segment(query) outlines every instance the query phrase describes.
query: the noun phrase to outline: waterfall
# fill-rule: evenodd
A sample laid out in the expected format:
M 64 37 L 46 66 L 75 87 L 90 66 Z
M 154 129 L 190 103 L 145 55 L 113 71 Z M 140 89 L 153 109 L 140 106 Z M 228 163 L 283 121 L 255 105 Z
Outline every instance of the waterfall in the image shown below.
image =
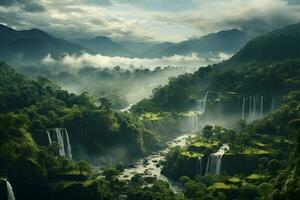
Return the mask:
M 194 112 L 192 111 L 188 113 L 188 124 L 189 128 L 188 126 L 189 131 L 193 132 L 197 132 L 200 131 L 199 118 L 199 114 L 198 112 Z
M 61 156 L 65 156 L 66 154 L 65 155 L 65 150 L 64 143 L 61 131 L 61 129 L 57 128 L 55 128 L 55 130 L 57 138 L 58 141 L 57 141 L 59 145 L 59 153 Z
M 8 200 L 15 200 L 15 198 L 12 186 L 11 185 L 7 180 L 6 182 L 7 192 L 7 196 Z
M 275 99 L 273 95 L 272 94 L 271 107 L 270 111 L 272 112 L 275 108 Z
M 229 146 L 228 144 L 224 144 L 216 153 L 212 153 L 209 157 L 207 162 L 206 171 L 206 175 L 209 174 L 220 174 L 221 170 L 222 160 L 223 155 L 228 151 L 229 151 Z
M 48 131 L 46 131 L 48 137 L 49 145 L 53 144 L 52 143 L 52 140 L 50 134 L 50 132 Z
M 242 104 L 242 120 L 245 120 L 245 107 L 246 99 L 244 96 Z
M 201 114 L 205 113 L 207 101 L 208 93 L 210 92 L 206 92 L 206 93 L 203 99 L 197 101 L 198 106 L 199 110 L 199 111 Z
M 264 96 L 249 96 L 248 98 L 244 97 L 242 103 L 242 119 L 245 120 L 246 118 L 245 114 L 246 104 L 249 98 L 248 110 L 249 109 L 247 120 L 250 121 L 251 121 L 255 120 L 264 116 Z
M 264 107 L 263 106 L 264 102 L 264 98 L 262 95 L 260 98 L 260 117 L 263 117 L 264 113 L 263 112 Z
M 196 166 L 196 175 L 200 175 L 201 177 L 202 173 L 202 157 L 199 156 L 197 159 Z
M 66 135 L 67 149 L 67 155 L 71 160 L 72 158 L 72 156 L 71 147 L 68 134 L 67 129 L 64 129 L 65 137 Z
M 249 100 L 249 114 L 248 118 L 250 119 L 252 115 L 252 98 L 250 95 Z
M 4 179 L 5 178 L 0 178 L 1 183 L 3 181 L 5 183 L 6 187 L 7 196 L 7 200 L 15 200 L 15 198 L 12 186 L 11 185 L 8 180 Z
M 220 101 L 221 99 L 221 97 L 222 93 L 220 91 L 218 94 L 218 98 L 214 101 Z
M 56 136 L 57 142 L 59 146 L 59 155 L 62 156 L 66 156 L 70 159 L 72 159 L 72 153 L 71 146 L 67 129 L 63 128 L 55 128 L 48 131 L 46 131 L 48 137 L 49 145 L 51 145 L 54 140 L 52 139 L 51 139 L 51 135 L 53 132 Z M 53 135 L 52 137 L 53 138 Z

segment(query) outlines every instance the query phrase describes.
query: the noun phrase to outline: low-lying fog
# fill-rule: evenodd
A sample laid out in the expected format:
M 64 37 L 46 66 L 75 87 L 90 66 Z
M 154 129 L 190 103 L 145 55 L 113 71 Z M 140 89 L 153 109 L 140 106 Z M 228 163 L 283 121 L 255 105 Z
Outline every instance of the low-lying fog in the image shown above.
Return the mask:
M 39 65 L 22 66 L 18 69 L 23 73 L 33 77 L 40 76 L 44 76 L 68 91 L 78 94 L 87 92 L 96 98 L 101 97 L 105 97 L 111 100 L 115 108 L 120 109 L 150 96 L 153 89 L 167 83 L 170 77 L 177 76 L 184 73 L 190 73 L 202 67 L 224 60 L 231 56 L 220 52 L 217 57 L 203 58 L 198 54 L 194 53 L 186 56 L 178 55 L 167 57 L 148 59 L 120 57 L 112 57 L 99 54 L 95 55 L 85 53 L 80 55 L 66 55 L 58 59 L 54 59 L 51 55 L 46 56 L 43 60 L 41 60 Z

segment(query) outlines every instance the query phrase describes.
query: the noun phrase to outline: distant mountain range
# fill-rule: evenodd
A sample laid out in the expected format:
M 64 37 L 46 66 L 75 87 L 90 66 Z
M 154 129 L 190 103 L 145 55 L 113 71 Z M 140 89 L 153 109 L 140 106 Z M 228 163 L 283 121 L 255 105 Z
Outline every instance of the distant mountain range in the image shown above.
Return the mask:
M 221 52 L 229 54 L 235 54 L 250 38 L 246 33 L 235 29 L 210 34 L 196 39 L 192 39 L 177 43 L 166 42 L 159 44 L 148 42 L 116 41 L 104 36 L 100 36 L 90 39 L 83 39 L 70 41 L 55 37 L 39 29 L 24 30 L 18 31 L 3 25 L 0 25 L 0 59 L 3 60 L 10 61 L 21 60 L 30 62 L 40 60 L 49 54 L 53 57 L 57 58 L 66 54 L 79 54 L 86 52 L 93 54 L 100 54 L 110 56 L 139 57 L 137 58 L 157 58 L 165 56 L 182 55 L 187 55 L 193 53 L 197 53 L 206 58 L 217 56 Z
M 54 57 L 58 57 L 66 53 L 71 54 L 75 53 L 79 53 L 85 51 L 89 52 L 89 50 L 81 46 L 53 36 L 43 31 L 36 29 L 17 31 L 13 29 L 6 26 L 0 24 L 0 60 L 13 60 L 20 59 L 28 61 L 34 61 L 39 60 L 43 58 L 48 54 L 50 54 Z
M 107 37 L 101 36 L 99 36 L 92 39 L 84 40 L 76 40 L 72 41 L 93 51 L 94 53 L 98 53 L 103 55 L 112 56 L 117 56 L 132 57 L 136 54 L 135 53 L 128 49 L 126 47 L 119 43 L 114 41 Z
M 240 31 L 236 29 L 221 31 L 217 33 L 212 33 L 202 37 L 196 39 L 192 39 L 181 42 L 177 44 L 168 43 L 164 43 L 157 47 L 162 47 L 158 48 L 151 49 L 144 54 L 144 55 L 152 57 L 157 57 L 177 55 L 187 55 L 193 53 L 198 53 L 204 57 L 212 57 L 217 55 L 221 52 L 228 54 L 234 54 L 248 42 L 251 38 L 246 32 Z

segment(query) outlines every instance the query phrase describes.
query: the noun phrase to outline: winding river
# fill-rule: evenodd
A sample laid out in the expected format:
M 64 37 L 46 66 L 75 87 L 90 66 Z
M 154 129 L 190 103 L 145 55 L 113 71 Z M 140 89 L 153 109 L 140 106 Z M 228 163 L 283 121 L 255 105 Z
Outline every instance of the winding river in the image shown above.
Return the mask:
M 144 177 L 154 177 L 169 183 L 171 189 L 175 192 L 176 192 L 180 191 L 180 187 L 178 183 L 174 181 L 169 179 L 162 174 L 161 173 L 162 169 L 162 165 L 160 163 L 165 160 L 164 159 L 165 155 L 173 148 L 177 146 L 185 146 L 189 140 L 195 136 L 196 135 L 187 134 L 180 136 L 172 140 L 167 143 L 167 147 L 165 149 L 158 152 L 152 154 L 146 157 L 135 162 L 133 166 L 129 168 L 127 168 L 120 174 L 118 178 L 121 180 L 129 180 L 136 174 L 140 174 Z

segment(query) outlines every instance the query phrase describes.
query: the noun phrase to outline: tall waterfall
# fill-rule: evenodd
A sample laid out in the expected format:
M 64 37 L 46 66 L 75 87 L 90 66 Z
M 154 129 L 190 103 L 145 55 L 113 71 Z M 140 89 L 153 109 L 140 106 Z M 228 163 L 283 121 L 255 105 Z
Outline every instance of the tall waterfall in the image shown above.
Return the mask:
M 188 126 L 190 127 L 188 127 L 191 132 L 196 132 L 200 131 L 200 126 L 199 122 L 200 124 L 199 113 L 197 112 L 189 112 L 188 115 Z
M 57 128 L 55 128 L 55 132 L 57 137 L 57 141 L 59 145 L 60 149 L 59 147 L 59 153 L 61 156 L 65 156 L 66 155 L 65 152 L 65 148 L 62 134 L 61 129 Z
M 202 157 L 199 156 L 197 159 L 196 166 L 196 175 L 202 175 Z
M 275 108 L 275 99 L 273 95 L 272 94 L 271 107 L 270 111 L 272 112 Z
M 199 109 L 200 114 L 206 113 L 205 112 L 207 103 L 207 99 L 209 91 L 208 93 L 207 91 L 203 99 L 197 101 L 198 111 Z
M 260 101 L 260 117 L 263 117 L 264 113 L 263 115 L 263 110 L 264 98 L 265 97 L 261 96 Z
M 68 134 L 67 129 L 64 129 L 65 134 L 66 138 L 67 146 L 67 156 L 71 159 L 72 159 L 71 144 L 70 143 Z
M 6 190 L 7 196 L 7 200 L 15 200 L 15 198 L 12 186 L 11 185 L 8 180 L 7 180 L 4 178 L 0 178 L 0 181 L 5 183 Z M 2 195 L 1 196 L 2 198 Z
M 49 145 L 53 144 L 52 143 L 52 140 L 50 134 L 50 132 L 48 131 L 46 131 L 48 137 Z
M 216 153 L 212 153 L 209 157 L 207 162 L 206 171 L 206 175 L 211 174 L 219 174 L 221 172 L 222 158 L 226 151 L 229 151 L 229 146 L 228 144 L 224 144 Z
M 246 99 L 244 96 L 242 104 L 242 120 L 245 120 L 245 107 Z
M 7 192 L 7 196 L 8 200 L 15 200 L 15 198 L 12 186 L 11 185 L 7 180 L 6 182 Z
M 55 135 L 55 139 L 57 139 L 56 143 L 57 142 L 59 146 L 59 155 L 62 156 L 66 156 L 71 159 L 72 159 L 72 155 L 71 146 L 68 134 L 67 129 L 63 128 L 57 128 L 46 131 L 48 138 L 49 144 L 52 144 L 53 139 L 51 138 L 51 134 L 54 133 Z M 65 144 L 66 141 L 66 146 Z

